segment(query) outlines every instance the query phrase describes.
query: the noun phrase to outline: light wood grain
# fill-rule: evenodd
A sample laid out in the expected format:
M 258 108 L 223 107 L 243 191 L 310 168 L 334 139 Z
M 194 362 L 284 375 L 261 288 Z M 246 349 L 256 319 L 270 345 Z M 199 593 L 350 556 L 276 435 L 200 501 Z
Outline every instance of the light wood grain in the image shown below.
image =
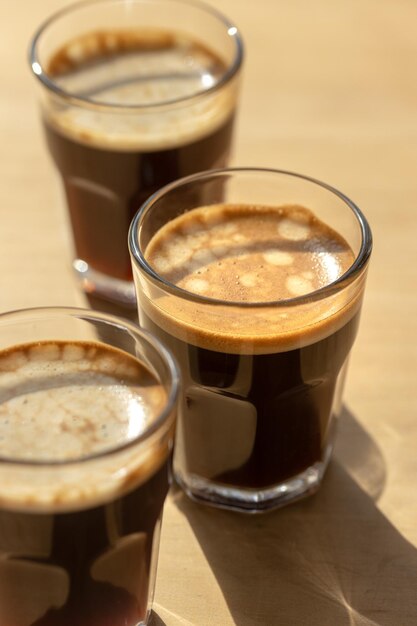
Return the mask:
M 250 518 L 198 507 L 176 490 L 168 500 L 164 521 L 153 624 L 160 626 L 414 626 L 417 622 L 417 329 L 417 3 L 413 0 L 294 0 L 286 3 L 275 0 L 212 0 L 211 4 L 235 19 L 246 41 L 246 61 L 233 163 L 243 165 L 278 167 L 314 176 L 338 187 L 361 207 L 372 225 L 375 242 L 360 333 L 352 355 L 346 394 L 346 408 L 334 460 L 319 495 L 265 517 Z M 39 124 L 35 88 L 25 59 L 29 38 L 40 20 L 65 3 L 57 0 L 1 0 L 0 13 L 2 74 L 0 105 L 1 166 L 0 201 L 0 311 L 30 306 L 59 304 L 89 306 L 70 273 L 71 246 L 59 187 L 44 145 Z

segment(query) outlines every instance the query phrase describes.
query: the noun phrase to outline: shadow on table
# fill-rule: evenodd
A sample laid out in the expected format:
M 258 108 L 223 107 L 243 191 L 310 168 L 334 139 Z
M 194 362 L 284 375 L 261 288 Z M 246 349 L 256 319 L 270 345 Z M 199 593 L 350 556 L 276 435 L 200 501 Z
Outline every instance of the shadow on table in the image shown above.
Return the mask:
M 236 626 L 415 626 L 417 622 L 417 550 L 405 540 L 376 507 L 375 501 L 383 491 L 386 478 L 384 460 L 376 445 L 351 414 L 345 409 L 334 456 L 320 491 L 313 497 L 266 515 L 248 516 L 197 505 L 178 490 L 174 496 L 175 504 L 187 518 L 220 586 Z

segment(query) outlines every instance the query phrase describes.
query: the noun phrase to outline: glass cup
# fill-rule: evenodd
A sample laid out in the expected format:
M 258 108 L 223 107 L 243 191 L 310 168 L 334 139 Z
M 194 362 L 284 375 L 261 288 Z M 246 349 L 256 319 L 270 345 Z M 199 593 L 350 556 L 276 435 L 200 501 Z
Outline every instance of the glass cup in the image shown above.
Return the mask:
M 152 604 L 163 506 L 169 484 L 169 473 L 178 389 L 178 373 L 172 357 L 160 343 L 135 325 L 112 316 L 79 309 L 43 308 L 0 314 L 0 623 L 21 626 L 108 624 L 115 626 L 147 625 Z
M 201 170 L 226 166 L 230 151 L 243 52 L 241 38 L 236 27 L 224 16 L 204 4 L 190 0 L 90 0 L 67 7 L 49 18 L 34 35 L 30 50 L 30 66 L 40 86 L 42 119 L 49 151 L 62 178 L 72 230 L 75 249 L 74 270 L 84 290 L 125 305 L 135 307 L 135 296 L 127 242 L 128 228 L 137 209 L 152 193 L 166 183 Z
M 257 169 L 228 169 L 198 174 L 170 184 L 149 198 L 134 218 L 129 237 L 140 322 L 170 348 L 179 362 L 183 383 L 174 459 L 174 475 L 187 494 L 196 500 L 241 511 L 256 512 L 274 508 L 314 492 L 319 487 L 331 454 L 349 353 L 355 339 L 371 248 L 371 231 L 362 213 L 346 196 L 324 183 L 289 172 Z M 242 206 L 255 222 L 233 222 L 236 206 Z M 320 287 L 314 287 L 316 265 L 329 272 L 329 277 Z M 150 262 L 148 258 L 151 249 L 158 251 L 154 237 L 156 233 L 167 247 Z M 262 225 L 263 211 L 277 220 L 276 206 L 283 215 L 269 229 Z M 217 272 L 218 290 L 211 293 L 207 266 Z M 334 273 L 339 260 L 331 250 L 347 253 L 344 270 Z M 236 297 L 236 293 L 256 285 L 256 296 Z M 326 233 L 331 237 L 330 252 L 319 246 Z M 174 219 L 176 226 L 162 238 L 160 228 L 168 229 Z M 283 233 L 279 242 L 272 236 L 276 228 Z M 307 216 L 302 206 L 311 210 L 319 221 Z M 201 206 L 209 207 L 194 216 L 190 212 Z M 257 241 L 263 227 L 264 240 Z

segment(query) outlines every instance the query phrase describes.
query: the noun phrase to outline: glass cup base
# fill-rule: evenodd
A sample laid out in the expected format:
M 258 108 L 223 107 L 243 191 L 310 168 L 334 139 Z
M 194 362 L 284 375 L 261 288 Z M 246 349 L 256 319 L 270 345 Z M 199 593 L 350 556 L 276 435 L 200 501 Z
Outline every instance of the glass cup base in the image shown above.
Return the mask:
M 127 281 L 111 277 L 95 270 L 90 267 L 87 262 L 81 259 L 75 259 L 73 262 L 73 268 L 77 278 L 80 283 L 82 288 L 85 293 L 96 296 L 129 308 L 136 308 L 136 296 L 133 281 Z
M 214 507 L 252 514 L 267 512 L 281 507 L 313 494 L 318 490 L 330 459 L 333 445 L 329 443 L 322 461 L 316 463 L 294 477 L 276 485 L 263 490 L 244 489 L 218 483 L 193 475 L 183 476 L 179 471 L 174 473 L 176 481 L 189 498 L 199 503 L 206 504 Z

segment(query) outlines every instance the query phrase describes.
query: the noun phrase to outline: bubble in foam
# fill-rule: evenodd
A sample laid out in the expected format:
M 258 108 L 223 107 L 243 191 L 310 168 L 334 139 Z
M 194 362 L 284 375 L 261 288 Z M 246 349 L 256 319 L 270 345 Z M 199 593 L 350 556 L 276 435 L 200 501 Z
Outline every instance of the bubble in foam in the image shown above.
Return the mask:
M 309 293 L 315 290 L 311 281 L 304 278 L 300 275 L 293 275 L 286 278 L 286 286 L 289 293 L 293 296 L 300 296 Z
M 195 250 L 198 248 L 203 247 L 207 239 L 207 233 L 203 232 L 198 233 L 193 233 L 189 234 L 185 233 L 186 244 L 190 249 Z
M 283 218 L 278 225 L 278 231 L 281 236 L 286 239 L 294 241 L 300 241 L 304 239 L 307 239 L 310 233 L 310 228 L 308 224 L 297 221 L 294 219 L 287 218 Z
M 85 51 L 83 46 L 80 41 L 75 41 L 68 47 L 67 52 L 68 55 L 71 61 L 75 63 L 79 63 L 83 61 L 85 57 Z
M 256 286 L 257 282 L 257 277 L 255 273 L 251 272 L 244 274 L 240 277 L 240 283 L 244 286 L 249 288 L 254 287 Z
M 85 355 L 85 350 L 81 347 L 74 344 L 67 344 L 62 350 L 61 354 L 64 361 L 80 361 Z
M 205 248 L 197 250 L 193 255 L 192 260 L 202 265 L 208 265 L 213 262 L 215 261 L 215 257 L 211 250 L 210 250 L 206 248 Z
M 172 270 L 172 266 L 171 264 L 165 256 L 160 255 L 153 257 L 152 264 L 156 271 L 162 274 L 167 273 L 168 273 Z
M 285 266 L 293 264 L 293 256 L 289 253 L 276 249 L 272 249 L 266 251 L 263 255 L 263 257 L 267 263 L 276 266 Z
M 42 345 L 34 345 L 29 351 L 29 361 L 44 361 L 46 360 L 51 361 L 55 361 L 59 359 L 61 355 L 61 352 L 58 346 L 54 344 L 50 344 Z
M 185 288 L 190 292 L 199 294 L 208 291 L 210 285 L 206 280 L 199 278 L 189 278 L 185 284 Z
M 211 210 L 211 206 L 201 207 L 201 218 L 204 223 L 203 229 L 205 227 L 209 228 L 212 236 L 214 236 L 216 232 L 219 225 L 223 233 L 223 227 L 226 222 L 223 213 L 217 210 Z
M 172 266 L 178 266 L 183 264 L 187 262 L 190 258 L 191 253 L 188 247 L 181 241 L 171 241 L 166 247 L 165 251 Z

